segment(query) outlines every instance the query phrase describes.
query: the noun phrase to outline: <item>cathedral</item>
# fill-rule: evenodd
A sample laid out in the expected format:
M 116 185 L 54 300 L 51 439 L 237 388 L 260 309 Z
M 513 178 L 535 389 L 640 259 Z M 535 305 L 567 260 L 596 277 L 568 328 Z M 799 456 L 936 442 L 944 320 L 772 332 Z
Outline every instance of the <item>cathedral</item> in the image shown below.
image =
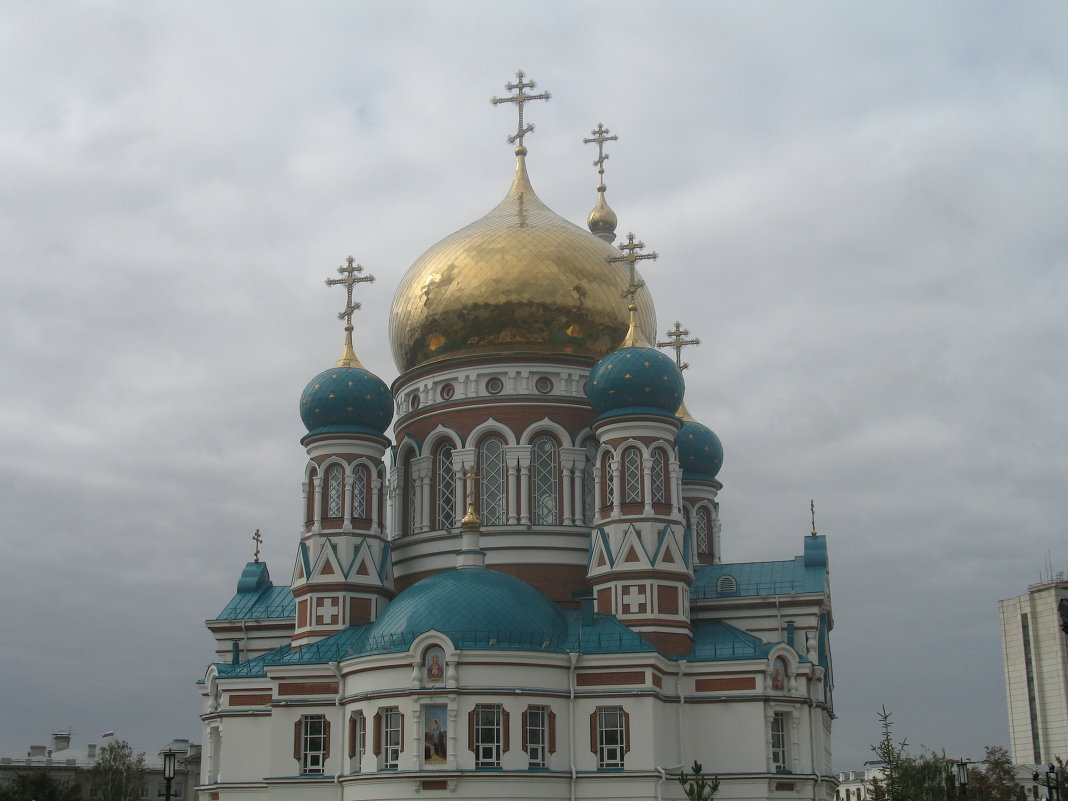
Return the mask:
M 716 434 L 686 411 L 681 347 L 692 342 L 678 323 L 659 344 L 653 299 L 637 267 L 656 256 L 631 234 L 618 238 L 604 183 L 605 144 L 617 138 L 600 124 L 584 142 L 597 145 L 598 196 L 585 228 L 559 217 L 537 197 L 528 173 L 524 104 L 549 98 L 521 73 L 494 102 L 518 110 L 514 175 L 502 201 L 486 215 L 429 247 L 399 281 L 392 302 L 389 337 L 399 376 L 389 385 L 361 365 L 353 341 L 354 289 L 372 279 L 352 257 L 328 283 L 346 290 L 344 340 L 338 361 L 310 379 L 298 402 L 307 454 L 300 523 L 291 572 L 276 584 L 258 555 L 243 568 L 233 598 L 207 626 L 216 640 L 216 656 L 200 683 L 204 750 L 199 795 L 202 800 L 261 799 L 682 799 L 679 775 L 697 763 L 721 781 L 717 799 L 834 799 L 836 783 L 830 757 L 833 676 L 829 640 L 832 625 L 826 540 L 815 532 L 802 537 L 802 554 L 781 561 L 725 562 L 718 511 L 723 449 Z

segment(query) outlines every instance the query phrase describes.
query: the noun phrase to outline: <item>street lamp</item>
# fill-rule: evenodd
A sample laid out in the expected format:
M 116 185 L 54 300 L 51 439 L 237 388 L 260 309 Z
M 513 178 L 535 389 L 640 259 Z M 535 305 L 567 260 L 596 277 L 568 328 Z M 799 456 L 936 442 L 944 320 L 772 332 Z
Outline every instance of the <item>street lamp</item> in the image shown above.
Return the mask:
M 1048 791 L 1047 796 L 1050 801 L 1060 801 L 1061 796 L 1061 792 L 1058 769 L 1056 765 L 1050 764 L 1048 767 L 1044 777 L 1037 771 L 1033 772 L 1032 777 L 1035 783 L 1046 787 Z
M 166 801 L 171 801 L 171 790 L 172 782 L 175 776 L 178 752 L 172 749 L 162 752 L 163 760 L 163 775 L 165 782 L 165 797 Z
M 962 799 L 967 799 L 968 773 L 968 762 L 962 759 L 956 763 L 957 781 L 959 786 Z

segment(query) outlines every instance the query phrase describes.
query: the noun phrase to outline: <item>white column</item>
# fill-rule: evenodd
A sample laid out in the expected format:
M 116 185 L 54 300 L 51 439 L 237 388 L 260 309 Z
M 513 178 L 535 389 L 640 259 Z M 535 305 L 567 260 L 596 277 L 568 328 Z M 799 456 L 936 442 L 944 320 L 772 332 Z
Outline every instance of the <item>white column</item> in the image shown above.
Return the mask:
M 371 531 L 378 531 L 380 527 L 379 520 L 380 499 L 382 491 L 382 482 L 376 470 L 372 475 L 371 482 L 371 490 L 368 502 L 371 507 Z
M 562 515 L 561 519 L 563 525 L 572 525 L 574 522 L 572 496 L 572 486 L 573 467 L 571 464 L 563 465 L 560 479 L 563 491 L 562 504 Z
M 456 485 L 454 500 L 456 525 L 459 526 L 461 520 L 466 513 L 467 507 L 466 493 L 467 489 L 463 473 L 466 469 L 475 467 L 477 463 L 477 453 L 475 449 L 457 449 L 453 451 L 452 464 Z M 477 485 L 471 489 L 477 493 Z
M 343 482 L 344 490 L 343 517 L 343 525 L 344 529 L 349 530 L 353 529 L 352 518 L 352 500 L 353 482 L 352 465 L 348 465 L 345 471 Z
M 612 516 L 614 520 L 621 518 L 621 498 L 622 494 L 620 468 L 621 463 L 618 458 L 612 458 L 609 462 L 609 468 L 611 472 L 610 479 L 614 488 L 613 495 Z
M 644 505 L 643 514 L 647 516 L 652 516 L 653 512 L 652 501 L 652 459 L 642 455 L 642 473 L 643 487 Z
M 520 514 L 519 523 L 525 525 L 530 525 L 530 478 L 531 452 L 529 446 L 524 446 L 524 452 L 519 453 L 519 474 L 518 478 L 519 482 Z
M 410 462 L 412 475 L 409 480 L 414 481 L 415 492 L 413 500 L 416 504 L 415 529 L 413 533 L 427 531 L 429 527 L 430 513 L 430 476 L 432 460 L 432 456 L 427 455 L 414 458 Z
M 529 454 L 529 449 L 524 446 L 505 446 L 504 453 L 507 468 L 506 477 L 506 522 L 510 525 L 514 525 L 520 521 L 520 511 L 519 488 L 517 484 L 521 454 L 525 449 Z
M 319 476 L 313 479 L 314 491 L 314 518 L 313 531 L 318 532 L 322 530 L 321 526 L 322 516 L 322 478 Z

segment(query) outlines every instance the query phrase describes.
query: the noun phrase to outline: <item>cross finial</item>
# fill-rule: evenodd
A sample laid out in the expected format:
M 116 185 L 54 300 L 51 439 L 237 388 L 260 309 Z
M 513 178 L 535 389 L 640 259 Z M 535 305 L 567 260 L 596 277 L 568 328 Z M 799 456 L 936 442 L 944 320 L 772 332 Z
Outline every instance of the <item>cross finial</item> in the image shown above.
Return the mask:
M 618 141 L 618 135 L 613 135 L 609 136 L 610 131 L 599 122 L 597 128 L 591 131 L 594 137 L 582 139 L 585 144 L 597 143 L 598 149 L 598 157 L 592 164 L 598 168 L 598 173 L 602 178 L 601 182 L 603 185 L 603 176 L 605 171 L 603 165 L 609 156 L 603 152 L 604 143 L 610 141 Z
M 623 297 L 628 298 L 633 302 L 638 289 L 644 286 L 644 282 L 636 278 L 635 269 L 636 261 L 650 259 L 654 260 L 658 258 L 658 254 L 654 251 L 647 254 L 637 252 L 645 247 L 644 242 L 636 241 L 633 233 L 628 233 L 627 242 L 618 244 L 618 248 L 624 254 L 618 257 L 610 257 L 606 260 L 610 263 L 617 263 L 626 262 L 629 269 L 628 289 L 623 292 Z
M 508 102 L 516 103 L 518 110 L 518 125 L 516 134 L 508 137 L 508 142 L 513 144 L 518 142 L 517 153 L 521 151 L 524 155 L 526 151 L 523 141 L 525 135 L 533 131 L 535 126 L 531 123 L 524 126 L 524 103 L 533 100 L 548 100 L 552 97 L 548 91 L 536 95 L 526 94 L 524 90 L 535 88 L 536 83 L 532 81 L 524 81 L 525 73 L 521 70 L 516 73 L 517 80 L 514 84 L 510 82 L 504 86 L 509 91 L 517 91 L 516 95 L 503 98 L 493 97 L 490 102 L 495 105 Z
M 361 308 L 361 303 L 353 301 L 353 288 L 356 283 L 372 282 L 376 279 L 372 275 L 356 276 L 364 270 L 362 265 L 356 263 L 351 255 L 346 258 L 347 266 L 337 268 L 337 272 L 344 277 L 337 279 L 326 279 L 325 284 L 329 286 L 345 284 L 347 293 L 347 300 L 345 309 L 338 313 L 338 320 L 345 319 L 347 328 L 352 326 L 352 313 Z
M 674 329 L 665 333 L 670 341 L 659 342 L 655 343 L 658 348 L 662 348 L 669 347 L 674 349 L 676 353 L 676 364 L 680 372 L 688 368 L 689 364 L 681 361 L 681 352 L 683 347 L 687 346 L 700 344 L 700 338 L 685 339 L 690 333 L 687 329 L 683 329 L 677 320 Z
M 260 545 L 262 542 L 262 537 L 258 528 L 252 536 L 252 538 L 256 544 L 255 545 L 254 558 L 254 562 L 258 563 L 260 561 L 259 557 L 260 553 Z
M 817 532 L 815 522 L 814 500 L 813 498 L 810 502 L 811 524 L 812 528 L 811 532 L 811 536 L 816 536 Z
M 467 504 L 467 510 L 461 523 L 461 527 L 465 530 L 477 530 L 480 524 L 480 518 L 475 510 L 474 497 L 475 493 L 474 488 L 474 480 L 481 478 L 472 465 L 464 468 L 463 475 L 465 490 L 465 497 Z

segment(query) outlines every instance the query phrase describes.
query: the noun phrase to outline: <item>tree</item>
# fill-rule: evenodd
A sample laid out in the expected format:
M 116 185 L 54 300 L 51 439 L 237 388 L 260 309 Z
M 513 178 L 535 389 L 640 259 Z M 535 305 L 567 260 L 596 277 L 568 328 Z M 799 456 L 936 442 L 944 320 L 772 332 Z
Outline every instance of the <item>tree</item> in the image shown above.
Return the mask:
M 140 801 L 144 776 L 144 752 L 135 755 L 129 744 L 124 741 L 113 741 L 103 748 L 90 772 L 93 801 Z
M 81 789 L 76 781 L 58 781 L 45 771 L 35 771 L 27 773 L 18 773 L 11 785 L 0 785 L 0 801 L 81 801 L 82 797 Z
M 718 777 L 712 777 L 711 781 L 704 779 L 702 763 L 695 761 L 692 767 L 693 775 L 688 777 L 684 769 L 678 778 L 679 783 L 683 786 L 688 801 L 712 801 L 719 788 L 720 784 Z
M 984 767 L 970 766 L 968 770 L 969 781 L 968 794 L 970 801 L 1022 801 L 1026 794 L 1023 787 L 1016 783 L 1015 769 L 1007 750 L 1000 746 L 987 746 L 985 752 Z
M 887 712 L 884 705 L 878 715 L 883 736 L 877 745 L 870 746 L 883 764 L 883 776 L 872 780 L 872 798 L 876 801 L 910 801 L 900 780 L 903 763 L 908 759 L 906 750 L 907 740 L 902 739 L 899 743 L 894 742 L 892 732 L 893 726 L 891 713 Z

